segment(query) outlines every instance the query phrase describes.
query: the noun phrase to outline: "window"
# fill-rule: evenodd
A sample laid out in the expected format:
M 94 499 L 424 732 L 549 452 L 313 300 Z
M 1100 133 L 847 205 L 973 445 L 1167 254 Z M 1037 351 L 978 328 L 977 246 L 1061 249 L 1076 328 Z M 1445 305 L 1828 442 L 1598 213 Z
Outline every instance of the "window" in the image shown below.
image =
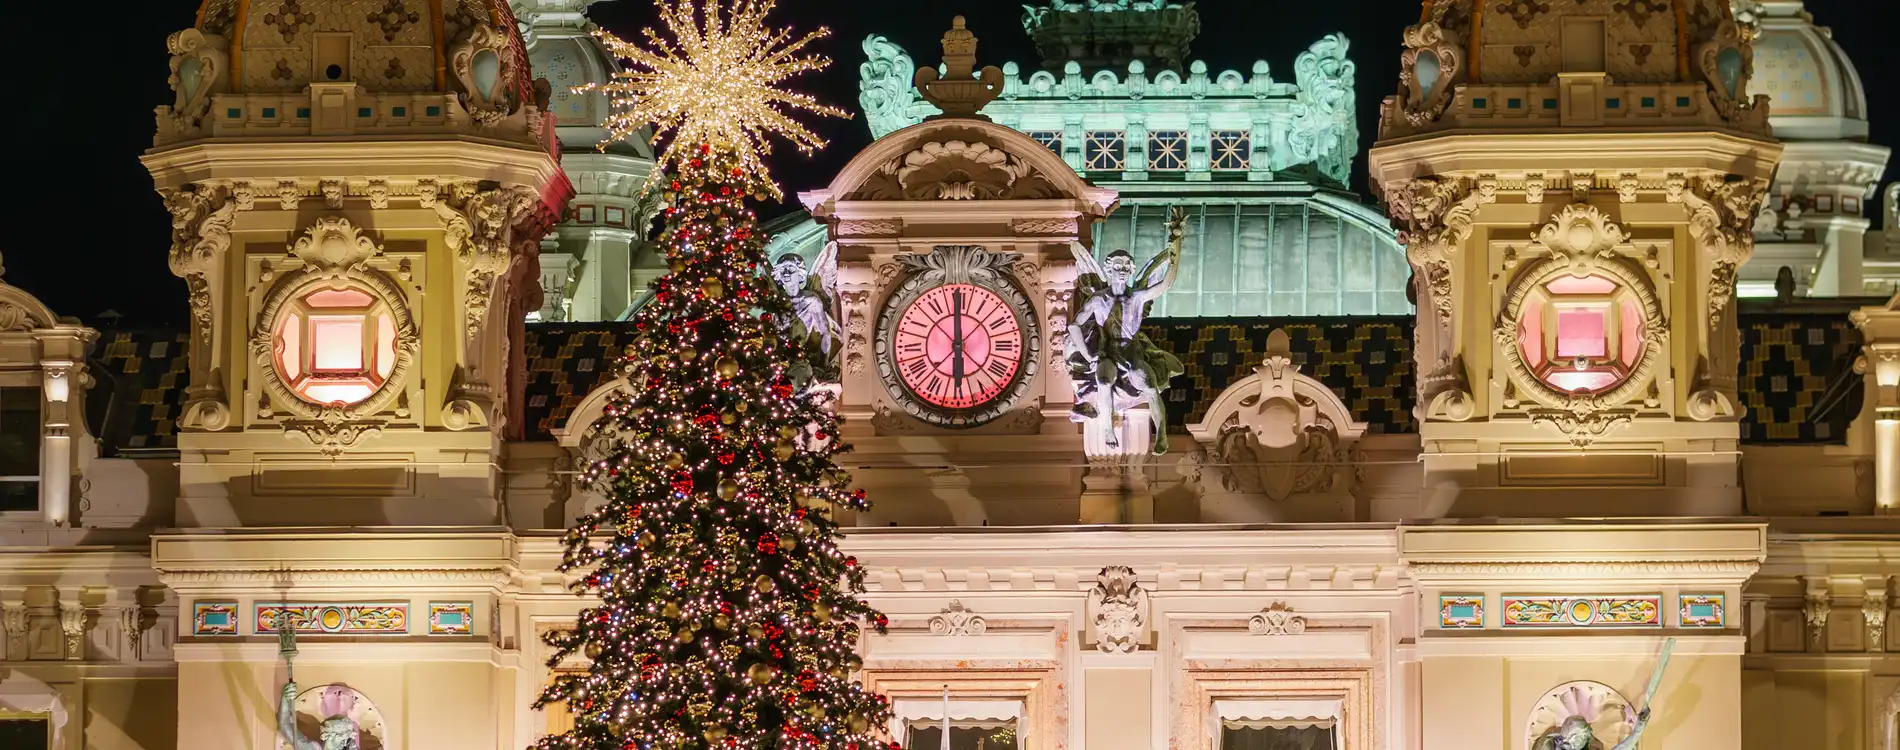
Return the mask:
M 1063 149 L 1063 131 L 1057 130 L 1033 130 L 1025 132 L 1030 137 L 1057 154 L 1061 154 Z
M 45 715 L 0 713 L 0 747 L 16 750 L 48 750 L 52 747 L 50 722 Z
M 278 373 L 294 394 L 313 404 L 355 404 L 370 398 L 390 376 L 396 364 L 396 324 L 388 306 L 366 292 L 353 288 L 313 290 L 292 302 L 280 318 L 275 333 L 275 357 Z
M 1561 276 L 1540 286 L 1526 302 L 1519 316 L 1519 346 L 1525 363 L 1537 378 L 1564 393 L 1598 393 L 1624 382 L 1643 353 L 1644 318 L 1634 294 L 1617 282 L 1601 276 Z
M 1124 169 L 1125 157 L 1125 134 L 1120 131 L 1090 131 L 1087 135 L 1085 146 L 1085 169 L 1091 171 L 1120 171 Z
M 41 446 L 41 390 L 37 387 L 0 387 L 0 511 L 35 511 L 39 509 L 40 458 Z
M 950 750 L 1016 750 L 1022 746 L 1016 730 L 1015 719 L 993 720 L 974 720 L 952 719 L 950 723 Z M 905 747 L 921 750 L 936 750 L 942 747 L 943 721 L 916 720 L 909 723 Z
M 1251 143 L 1249 130 L 1223 130 L 1214 132 L 1212 136 L 1212 168 L 1216 171 L 1245 171 L 1250 169 Z
M 1222 721 L 1219 750 L 1333 750 L 1337 747 L 1334 729 L 1329 722 L 1324 726 L 1293 726 L 1286 722 Z
M 1339 724 L 1343 711 L 1343 701 L 1326 699 L 1307 700 L 1219 700 L 1214 703 L 1214 718 L 1218 750 L 1336 750 L 1339 746 Z
M 1173 130 L 1157 130 L 1149 133 L 1148 144 L 1149 169 L 1155 171 L 1183 171 L 1187 169 L 1187 140 L 1185 131 Z

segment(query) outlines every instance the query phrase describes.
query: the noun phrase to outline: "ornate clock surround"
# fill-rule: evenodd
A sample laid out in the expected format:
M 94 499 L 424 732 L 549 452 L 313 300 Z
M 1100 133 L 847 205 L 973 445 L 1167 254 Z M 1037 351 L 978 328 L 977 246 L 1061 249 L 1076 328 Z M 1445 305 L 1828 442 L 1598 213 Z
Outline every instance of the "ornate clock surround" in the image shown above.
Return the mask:
M 1020 253 L 990 251 L 980 245 L 942 245 L 927 254 L 899 255 L 898 261 L 908 274 L 899 282 L 878 310 L 876 320 L 875 367 L 890 399 L 903 412 L 930 425 L 954 429 L 973 428 L 994 421 L 1033 396 L 1043 352 L 1044 337 L 1037 309 L 1012 272 L 1011 266 L 1022 257 Z M 929 290 L 952 284 L 969 284 L 993 293 L 1003 301 L 1015 317 L 1022 336 L 1018 365 L 1011 381 L 991 400 L 966 409 L 947 409 L 930 403 L 906 385 L 895 363 L 897 327 L 905 311 Z

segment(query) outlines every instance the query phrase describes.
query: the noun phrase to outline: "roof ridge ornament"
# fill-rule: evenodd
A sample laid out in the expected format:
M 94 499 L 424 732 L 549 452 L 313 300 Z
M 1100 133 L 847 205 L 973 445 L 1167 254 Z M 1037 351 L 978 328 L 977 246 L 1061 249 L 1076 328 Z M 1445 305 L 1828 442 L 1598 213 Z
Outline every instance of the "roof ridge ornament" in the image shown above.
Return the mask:
M 941 73 L 934 67 L 920 67 L 914 78 L 914 84 L 924 99 L 942 110 L 942 114 L 926 119 L 959 118 L 990 120 L 979 113 L 982 108 L 1002 95 L 1005 83 L 1001 68 L 986 66 L 979 71 L 975 69 L 978 40 L 973 33 L 967 30 L 965 18 L 960 15 L 953 18 L 953 27 L 942 39 L 945 72 Z

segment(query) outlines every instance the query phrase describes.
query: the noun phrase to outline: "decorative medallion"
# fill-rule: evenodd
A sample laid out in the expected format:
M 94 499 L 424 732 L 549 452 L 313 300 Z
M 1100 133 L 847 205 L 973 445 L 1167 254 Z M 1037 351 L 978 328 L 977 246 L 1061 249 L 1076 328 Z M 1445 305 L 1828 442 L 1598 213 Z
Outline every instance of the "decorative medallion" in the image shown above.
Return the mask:
M 1484 597 L 1480 595 L 1442 595 L 1440 599 L 1440 629 L 1482 629 L 1484 625 Z
M 1726 628 L 1725 609 L 1725 594 L 1682 594 L 1679 600 L 1679 613 L 1682 628 Z
M 1507 596 L 1503 598 L 1503 626 L 1507 628 L 1586 628 L 1661 627 L 1661 596 L 1629 597 L 1519 597 Z
M 893 401 L 910 416 L 935 425 L 956 428 L 977 426 L 999 418 L 1026 396 L 1041 361 L 1041 339 L 1035 308 L 1013 277 L 1010 266 L 1022 257 L 1016 253 L 993 253 L 976 246 L 945 246 L 928 255 L 900 256 L 910 275 L 892 294 L 878 315 L 876 353 L 878 371 Z
M 193 635 L 235 635 L 237 631 L 238 603 L 233 601 L 217 602 L 194 602 L 193 613 Z
M 953 600 L 940 614 L 931 618 L 929 622 L 930 631 L 936 635 L 968 636 L 983 635 L 986 631 L 986 620 L 966 607 L 958 600 Z
M 1298 635 L 1306 632 L 1307 624 L 1305 618 L 1293 613 L 1292 609 L 1284 602 L 1277 602 L 1250 617 L 1248 631 L 1254 635 Z
M 265 634 L 277 632 L 279 617 L 289 617 L 295 631 L 300 634 L 356 635 L 399 635 L 408 633 L 407 618 L 408 605 L 403 603 L 343 604 L 316 604 L 312 603 L 260 604 L 255 605 L 255 633 Z
M 472 614 L 473 606 L 471 602 L 430 602 L 429 607 L 429 618 L 428 623 L 430 635 L 466 635 L 472 633 Z
M 1562 684 L 1547 692 L 1533 707 L 1527 722 L 1524 748 L 1563 748 L 1569 745 L 1557 744 L 1568 723 L 1572 733 L 1584 734 L 1589 748 L 1614 748 L 1628 735 L 1636 719 L 1636 711 L 1622 695 L 1611 687 L 1592 681 L 1575 681 Z M 1587 734 L 1576 731 L 1588 728 Z

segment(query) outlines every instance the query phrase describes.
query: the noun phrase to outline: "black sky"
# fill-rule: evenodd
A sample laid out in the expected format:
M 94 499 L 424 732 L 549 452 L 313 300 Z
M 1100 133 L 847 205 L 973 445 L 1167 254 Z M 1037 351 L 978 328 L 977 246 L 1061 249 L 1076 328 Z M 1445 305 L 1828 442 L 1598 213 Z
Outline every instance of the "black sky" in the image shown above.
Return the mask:
M 116 0 L 92 5 L 93 18 L 75 17 L 75 4 L 12 2 L 14 37 L 15 74 L 4 127 L 13 155 L 1 204 L 11 236 L 0 241 L 8 282 L 33 292 L 60 314 L 90 318 L 110 308 L 124 314 L 128 325 L 180 324 L 185 314 L 184 287 L 167 271 L 168 220 L 137 157 L 152 144 L 154 106 L 169 102 L 164 40 L 192 22 L 198 0 Z M 1327 32 L 1347 35 L 1357 70 L 1362 155 L 1356 165 L 1354 188 L 1364 191 L 1364 151 L 1376 131 L 1377 103 L 1396 86 L 1401 31 L 1417 19 L 1418 0 L 1199 0 L 1203 28 L 1193 54 L 1216 70 L 1249 70 L 1254 59 L 1268 60 L 1277 79 L 1291 81 L 1293 57 Z M 981 41 L 979 60 L 988 65 L 1014 60 L 1029 70 L 1037 60 L 1020 24 L 1023 0 L 780 0 L 777 19 L 799 29 L 828 26 L 834 33 L 820 48 L 836 62 L 804 87 L 826 101 L 855 111 L 863 37 L 876 32 L 891 38 L 925 65 L 940 60 L 939 40 L 955 14 L 963 14 Z M 1900 51 L 1890 38 L 1895 13 L 1886 0 L 1807 0 L 1818 23 L 1830 27 L 1860 71 L 1868 90 L 1874 143 L 1900 146 L 1900 98 L 1888 96 L 1900 71 Z M 871 137 L 860 119 L 816 123 L 832 147 L 809 159 L 787 149 L 774 159 L 774 171 L 788 194 L 825 184 Z M 654 17 L 652 0 L 608 0 L 590 10 L 595 21 L 625 36 L 634 35 Z M 761 214 L 773 216 L 787 209 L 768 205 Z M 1900 167 L 1889 164 L 1888 181 L 1900 174 Z

